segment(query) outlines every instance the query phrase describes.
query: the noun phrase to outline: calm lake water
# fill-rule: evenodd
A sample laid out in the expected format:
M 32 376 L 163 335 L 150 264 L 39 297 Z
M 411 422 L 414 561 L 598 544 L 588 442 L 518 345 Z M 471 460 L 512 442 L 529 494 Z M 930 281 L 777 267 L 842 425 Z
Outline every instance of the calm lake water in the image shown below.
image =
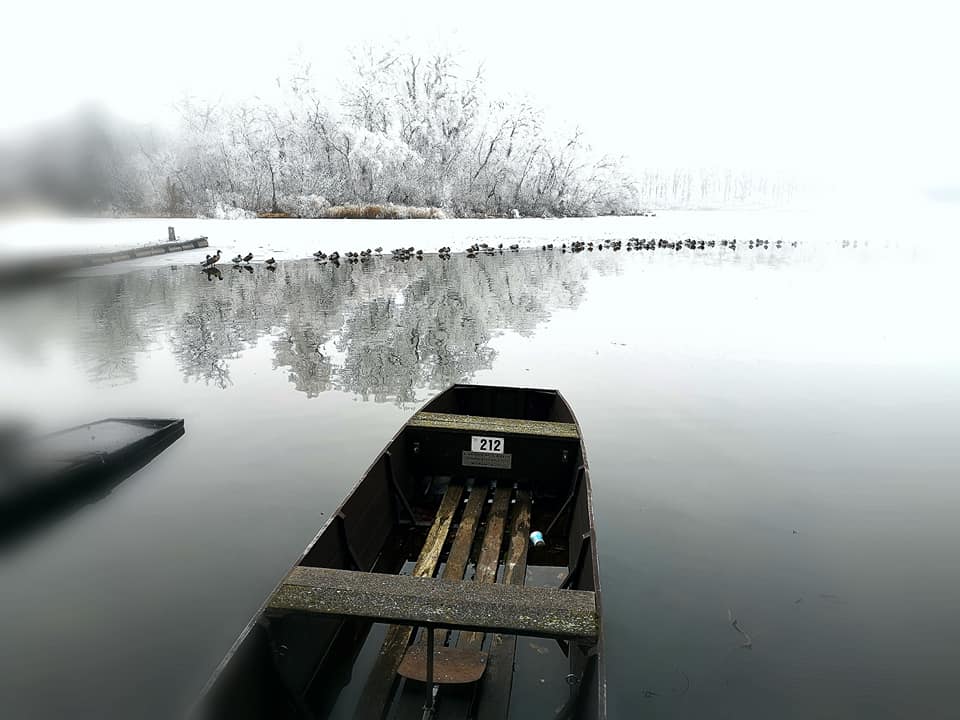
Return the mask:
M 0 410 L 45 431 L 110 415 L 184 417 L 187 434 L 111 493 L 6 550 L 0 565 L 0 713 L 5 718 L 172 718 L 192 699 L 260 603 L 391 435 L 423 401 L 453 381 L 558 387 L 582 423 L 590 460 L 598 525 L 611 718 L 845 718 L 956 717 L 956 669 L 960 664 L 960 440 L 960 341 L 956 330 L 958 227 L 951 215 L 818 221 L 790 214 L 678 213 L 626 221 L 520 221 L 526 245 L 572 237 L 739 237 L 741 249 L 567 254 L 530 249 L 494 257 L 322 266 L 300 258 L 317 247 L 356 249 L 496 237 L 502 226 L 452 222 L 359 224 L 248 222 L 178 227 L 182 235 L 208 233 L 212 247 L 264 246 L 283 259 L 276 271 L 223 269 L 223 279 L 207 280 L 191 255 L 117 266 L 72 281 L 0 297 Z M 164 220 L 108 225 L 133 245 L 163 234 Z M 753 235 L 785 240 L 782 249 L 748 250 L 744 241 Z M 753 640 L 748 650 L 730 618 Z

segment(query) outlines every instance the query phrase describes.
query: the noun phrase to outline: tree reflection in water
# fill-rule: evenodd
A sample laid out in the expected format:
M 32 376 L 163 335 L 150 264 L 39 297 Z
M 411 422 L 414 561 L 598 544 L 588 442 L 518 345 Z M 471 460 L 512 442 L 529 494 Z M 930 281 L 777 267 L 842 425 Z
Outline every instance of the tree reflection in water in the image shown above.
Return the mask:
M 475 259 L 457 256 L 445 261 L 431 255 L 422 261 L 396 262 L 381 257 L 364 264 L 335 266 L 302 261 L 284 263 L 272 274 L 259 267 L 252 273 L 224 268 L 222 281 L 208 282 L 208 276 L 190 265 L 140 270 L 122 275 L 88 278 L 58 289 L 61 302 L 77 309 L 66 322 L 46 316 L 36 332 L 67 336 L 80 362 L 97 382 L 121 383 L 136 380 L 138 357 L 149 352 L 170 351 L 185 378 L 225 388 L 231 384 L 231 361 L 257 342 L 269 338 L 275 369 L 283 369 L 296 389 L 312 397 L 329 389 L 347 391 L 378 402 L 407 402 L 415 399 L 417 388 L 440 388 L 491 366 L 497 353 L 488 343 L 502 330 L 528 335 L 557 308 L 576 308 L 582 300 L 589 274 L 617 272 L 618 260 L 610 254 L 604 257 L 582 257 L 532 251 Z

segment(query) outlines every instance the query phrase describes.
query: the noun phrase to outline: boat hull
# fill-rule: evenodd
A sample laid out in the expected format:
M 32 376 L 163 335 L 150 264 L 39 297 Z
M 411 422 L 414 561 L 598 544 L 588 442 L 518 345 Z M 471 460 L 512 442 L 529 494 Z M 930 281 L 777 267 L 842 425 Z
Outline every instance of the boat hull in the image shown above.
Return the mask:
M 3 477 L 0 489 L 0 538 L 6 539 L 53 517 L 74 504 L 86 502 L 101 496 L 148 463 L 185 433 L 183 419 L 109 418 L 37 438 L 8 443 L 0 454 L 0 473 Z
M 404 653 L 414 656 L 424 634 L 414 623 L 389 625 L 385 635 L 377 622 L 398 621 L 396 613 L 378 618 L 373 610 L 349 608 L 361 617 L 325 614 L 329 607 L 291 609 L 289 578 L 315 568 L 361 573 L 411 574 L 460 582 L 523 583 L 532 568 L 561 570 L 561 588 L 587 594 L 595 605 L 598 631 L 589 641 L 557 640 L 568 659 L 563 695 L 555 706 L 568 702 L 563 717 L 591 720 L 606 717 L 606 686 L 602 648 L 601 595 L 589 472 L 579 426 L 564 398 L 554 390 L 455 385 L 433 398 L 398 431 L 253 618 L 213 674 L 190 716 L 200 718 L 320 718 L 332 715 L 357 718 L 412 717 L 422 715 L 422 682 L 400 676 Z M 455 622 L 440 634 L 451 644 L 447 656 L 455 657 L 454 645 L 491 655 L 482 679 L 465 691 L 443 685 L 436 717 L 454 716 L 463 710 L 479 718 L 508 717 L 512 694 L 525 691 L 512 683 L 516 637 L 506 632 L 457 630 Z M 546 538 L 543 546 L 529 545 L 528 534 L 538 528 Z M 318 587 L 301 595 L 315 600 L 330 588 Z M 482 438 L 501 441 L 486 451 Z M 281 612 L 277 598 L 287 597 Z

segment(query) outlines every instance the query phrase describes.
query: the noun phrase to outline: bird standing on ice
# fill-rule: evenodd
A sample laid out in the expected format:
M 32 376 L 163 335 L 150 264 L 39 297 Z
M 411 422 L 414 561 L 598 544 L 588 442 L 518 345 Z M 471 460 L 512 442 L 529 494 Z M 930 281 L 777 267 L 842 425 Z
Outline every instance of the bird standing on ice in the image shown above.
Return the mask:
M 215 265 L 219 262 L 221 254 L 220 250 L 217 250 L 213 256 L 207 256 L 206 260 L 201 265 L 206 268 L 211 267 Z

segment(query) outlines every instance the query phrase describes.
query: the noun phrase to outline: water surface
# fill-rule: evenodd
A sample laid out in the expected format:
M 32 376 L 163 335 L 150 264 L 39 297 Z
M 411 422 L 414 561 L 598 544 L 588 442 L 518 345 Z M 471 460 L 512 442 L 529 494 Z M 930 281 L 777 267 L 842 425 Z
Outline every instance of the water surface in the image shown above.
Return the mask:
M 117 414 L 186 418 L 186 434 L 147 467 L 102 498 L 6 551 L 0 569 L 0 704 L 7 718 L 170 718 L 192 698 L 265 596 L 387 440 L 420 402 L 455 380 L 556 387 L 569 399 L 583 427 L 595 487 L 611 717 L 953 717 L 954 670 L 960 663 L 960 576 L 957 563 L 960 451 L 960 345 L 953 325 L 958 301 L 953 250 L 941 251 L 942 239 L 860 235 L 857 248 L 784 216 L 777 237 L 802 241 L 779 250 L 566 254 L 529 249 L 500 256 L 332 267 L 290 258 L 271 273 L 261 265 L 208 281 L 189 258 L 171 266 L 152 261 L 0 298 L 0 394 L 3 410 L 46 430 Z M 672 220 L 671 234 L 720 237 L 752 219 L 711 221 L 708 213 Z M 282 224 L 249 223 L 239 233 L 304 255 L 303 225 L 285 247 Z M 600 221 L 552 225 L 550 238 L 616 234 Z M 370 245 L 389 235 L 388 224 L 377 224 Z M 730 618 L 751 636 L 748 650 Z

